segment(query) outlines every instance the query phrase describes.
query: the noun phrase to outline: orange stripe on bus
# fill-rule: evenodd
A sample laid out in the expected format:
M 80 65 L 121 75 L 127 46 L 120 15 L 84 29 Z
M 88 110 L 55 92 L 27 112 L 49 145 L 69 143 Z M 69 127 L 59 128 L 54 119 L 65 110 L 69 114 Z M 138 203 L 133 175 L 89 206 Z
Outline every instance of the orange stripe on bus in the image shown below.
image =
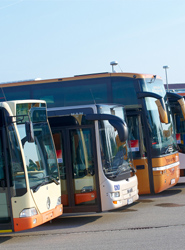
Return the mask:
M 133 78 L 133 77 L 138 79 L 153 78 L 154 76 L 155 75 L 148 74 L 132 73 L 124 72 L 122 73 L 101 73 L 84 75 L 80 75 L 72 77 L 61 78 L 57 78 L 42 80 L 32 80 L 16 82 L 4 83 L 2 84 L 2 88 L 17 86 L 28 85 L 40 84 L 49 83 L 54 83 L 61 82 L 78 80 L 98 78 L 112 77 L 116 76 L 117 77 L 124 77 Z M 161 77 L 157 75 L 156 77 L 157 79 L 161 79 Z
M 97 196 L 96 191 L 91 191 L 93 192 L 83 193 L 75 194 L 75 204 L 80 204 L 86 202 L 95 200 Z
M 44 213 L 36 215 L 31 217 L 21 218 L 15 218 L 13 219 L 14 223 L 14 230 L 15 232 L 29 229 L 33 228 L 49 221 L 61 215 L 62 215 L 63 211 L 63 205 L 59 205 L 55 207 L 55 208 L 48 211 Z
M 158 158 L 153 158 L 152 161 L 152 165 L 155 169 L 155 167 L 160 167 L 172 164 L 179 161 L 179 155 L 180 154 L 176 153 L 171 155 Z

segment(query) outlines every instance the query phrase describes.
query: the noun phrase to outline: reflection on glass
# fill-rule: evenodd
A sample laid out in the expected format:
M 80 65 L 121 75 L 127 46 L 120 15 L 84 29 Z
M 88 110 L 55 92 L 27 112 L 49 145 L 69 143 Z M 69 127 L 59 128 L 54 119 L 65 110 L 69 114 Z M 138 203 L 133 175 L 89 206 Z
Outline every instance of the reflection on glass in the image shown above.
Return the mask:
M 140 117 L 139 115 L 133 115 L 127 117 L 128 121 L 129 133 L 129 139 L 131 151 L 132 151 L 132 155 L 134 159 L 138 158 L 145 157 L 147 156 L 146 147 L 144 144 L 145 140 L 144 133 L 143 134 L 143 129 Z
M 177 151 L 177 147 L 175 135 L 172 122 L 172 117 L 170 109 L 167 111 L 169 111 L 169 115 L 168 119 L 169 123 L 168 124 L 162 123 L 160 121 L 159 115 L 156 104 L 155 103 L 155 99 L 153 98 L 144 98 L 146 99 L 146 103 L 148 115 L 149 127 L 151 135 L 152 141 L 152 152 L 153 156 L 158 156 L 164 154 L 175 152 Z
M 9 203 L 8 194 L 9 193 L 8 191 L 6 178 L 4 154 L 3 150 L 2 135 L 2 131 L 0 128 L 0 223 L 7 223 L 11 221 L 11 218 L 9 212 L 9 207 L 10 207 L 8 203 Z
M 102 161 L 103 169 L 105 176 L 110 179 L 115 179 L 118 177 L 124 179 L 130 177 L 131 165 L 130 166 L 131 158 L 127 142 L 121 142 L 118 135 L 117 131 L 106 121 L 104 121 L 100 123 L 100 130 L 99 128 L 101 142 L 100 143 Z M 127 176 L 123 175 L 127 173 Z
M 10 156 L 12 172 L 12 178 L 13 184 L 11 181 L 11 187 L 12 185 L 15 191 L 15 195 L 13 192 L 13 196 L 20 196 L 26 193 L 26 184 L 24 167 L 23 163 L 22 158 L 20 147 L 15 129 L 13 124 L 12 124 L 7 127 L 8 134 L 9 141 L 8 139 L 8 141 L 10 149 Z
M 91 143 L 92 143 L 91 131 L 88 129 L 79 129 L 75 130 L 71 130 L 70 133 L 72 160 L 73 175 L 74 181 L 75 203 L 76 205 L 85 204 L 95 204 L 96 202 L 96 194 L 95 173 L 93 155 Z
M 178 145 L 180 149 L 180 152 L 185 153 L 185 122 L 183 117 L 182 112 L 176 104 L 175 107 L 173 107 L 174 118 L 176 130 L 176 138 Z
M 67 184 L 66 177 L 66 164 L 64 150 L 64 143 L 62 135 L 62 131 L 57 131 L 53 132 L 53 137 L 55 145 L 57 157 L 57 159 L 59 167 L 61 183 L 61 196 L 62 204 L 65 206 L 69 205 L 68 202 Z
M 0 129 L 0 180 L 4 180 L 5 178 L 5 173 L 4 170 L 5 172 L 4 165 L 5 167 L 4 163 L 5 165 L 4 160 L 3 154 L 2 139 L 2 132 Z
M 170 107 L 168 101 L 166 97 L 166 92 L 163 83 L 161 79 L 157 79 L 153 82 L 141 81 L 141 85 L 144 91 L 154 92 L 154 93 L 158 94 L 163 97 L 165 102 L 166 108 L 168 111 L 168 124 L 162 123 L 160 121 L 159 115 L 156 103 L 155 104 L 156 99 L 154 98 L 145 98 L 147 111 L 148 123 L 149 128 L 152 140 L 151 143 L 152 149 L 152 153 L 153 157 L 169 153 L 176 152 L 177 150 L 176 138 L 174 130 L 173 121 Z
M 57 162 L 55 154 L 53 142 L 50 134 L 50 130 L 48 126 L 47 122 L 41 122 L 37 123 L 33 123 L 34 137 L 34 142 L 30 144 L 27 140 L 23 147 L 28 173 L 30 188 L 32 188 L 35 192 L 42 185 L 46 184 L 47 183 L 54 182 L 57 184 L 58 175 L 58 171 Z M 26 136 L 24 123 L 17 126 L 18 127 L 21 139 L 21 140 Z
M 106 119 L 105 121 L 101 121 L 99 122 L 100 144 L 102 163 L 103 170 L 106 177 L 115 181 L 115 180 L 119 180 L 129 178 L 133 169 L 132 163 L 132 156 L 128 146 L 128 142 L 121 142 L 119 138 L 117 130 L 112 126 L 110 124 Z M 124 110 L 122 106 L 115 106 L 111 108 L 101 105 L 103 106 L 99 106 L 99 113 L 104 113 L 114 115 L 120 118 L 124 121 L 125 121 L 125 115 Z

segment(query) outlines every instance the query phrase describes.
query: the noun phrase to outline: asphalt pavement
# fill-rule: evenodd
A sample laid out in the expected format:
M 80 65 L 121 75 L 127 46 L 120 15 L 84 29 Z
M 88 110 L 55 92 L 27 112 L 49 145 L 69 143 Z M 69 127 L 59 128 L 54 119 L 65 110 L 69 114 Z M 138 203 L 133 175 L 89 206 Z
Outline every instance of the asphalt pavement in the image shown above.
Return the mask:
M 153 195 L 144 195 L 140 196 L 139 200 L 133 204 L 116 210 L 100 213 L 63 214 L 60 218 L 53 220 L 52 223 L 47 223 L 36 228 L 19 233 L 5 234 L 0 235 L 0 249 L 69 249 L 87 249 L 130 249 L 128 250 L 137 249 L 169 249 L 185 249 L 185 183 L 174 187 L 159 194 Z

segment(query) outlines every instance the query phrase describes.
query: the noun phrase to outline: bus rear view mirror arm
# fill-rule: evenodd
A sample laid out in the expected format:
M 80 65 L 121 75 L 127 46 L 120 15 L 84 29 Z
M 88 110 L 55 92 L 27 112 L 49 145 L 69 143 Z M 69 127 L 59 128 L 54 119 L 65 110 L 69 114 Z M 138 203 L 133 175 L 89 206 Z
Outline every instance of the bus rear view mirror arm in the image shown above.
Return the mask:
M 170 100 L 168 101 L 177 101 L 180 105 L 184 120 L 185 120 L 185 102 L 184 97 L 181 96 L 176 93 L 168 92 L 166 94 L 168 99 Z
M 137 95 L 138 99 L 143 99 L 141 98 L 149 97 L 157 99 L 155 102 L 157 106 L 159 114 L 160 120 L 163 123 L 168 123 L 168 119 L 167 112 L 165 104 L 163 97 L 155 93 L 151 92 L 138 92 Z
M 24 144 L 27 142 L 31 143 L 34 142 L 34 137 L 33 126 L 32 122 L 25 122 L 25 127 L 26 135 L 23 139 L 22 137 L 21 143 L 22 141 L 22 145 L 24 148 Z
M 119 138 L 121 142 L 125 142 L 128 138 L 128 128 L 125 122 L 120 118 L 110 114 L 88 114 L 85 116 L 86 120 L 90 120 L 94 121 L 97 120 L 99 121 L 108 120 L 111 125 L 118 131 Z

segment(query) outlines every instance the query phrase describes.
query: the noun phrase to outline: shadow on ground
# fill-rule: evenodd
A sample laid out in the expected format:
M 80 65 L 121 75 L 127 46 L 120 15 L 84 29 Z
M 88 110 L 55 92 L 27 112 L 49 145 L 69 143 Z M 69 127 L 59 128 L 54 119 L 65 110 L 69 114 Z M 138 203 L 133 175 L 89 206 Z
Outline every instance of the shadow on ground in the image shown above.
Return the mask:
M 134 212 L 138 210 L 133 208 L 135 207 L 134 206 L 139 203 L 137 201 L 131 204 L 132 205 L 124 206 L 113 210 L 107 211 L 110 212 L 115 212 L 113 213 L 118 212 Z
M 27 230 L 19 232 L 7 234 L 1 234 L 0 237 L 0 243 L 9 240 L 13 237 L 17 236 L 22 237 L 29 235 L 29 236 L 37 234 L 47 234 L 47 230 L 48 232 L 49 230 L 51 235 L 52 233 L 56 234 L 56 231 L 60 229 L 67 229 L 80 227 L 86 224 L 91 223 L 103 217 L 96 214 L 86 215 L 82 215 L 76 214 L 78 215 L 71 215 L 67 216 L 62 215 L 61 217 L 55 219 L 50 222 L 44 223 L 44 224 L 34 228 Z
M 178 188 L 178 186 L 171 188 L 156 194 L 150 194 L 144 195 L 140 195 L 139 201 L 142 202 L 142 200 L 150 199 L 150 198 L 154 199 L 157 198 L 162 198 L 174 195 L 176 195 L 182 192 L 185 192 L 185 190 L 181 189 L 183 188 Z
M 9 236 L 0 236 L 0 244 L 5 242 L 11 239 L 13 237 Z

